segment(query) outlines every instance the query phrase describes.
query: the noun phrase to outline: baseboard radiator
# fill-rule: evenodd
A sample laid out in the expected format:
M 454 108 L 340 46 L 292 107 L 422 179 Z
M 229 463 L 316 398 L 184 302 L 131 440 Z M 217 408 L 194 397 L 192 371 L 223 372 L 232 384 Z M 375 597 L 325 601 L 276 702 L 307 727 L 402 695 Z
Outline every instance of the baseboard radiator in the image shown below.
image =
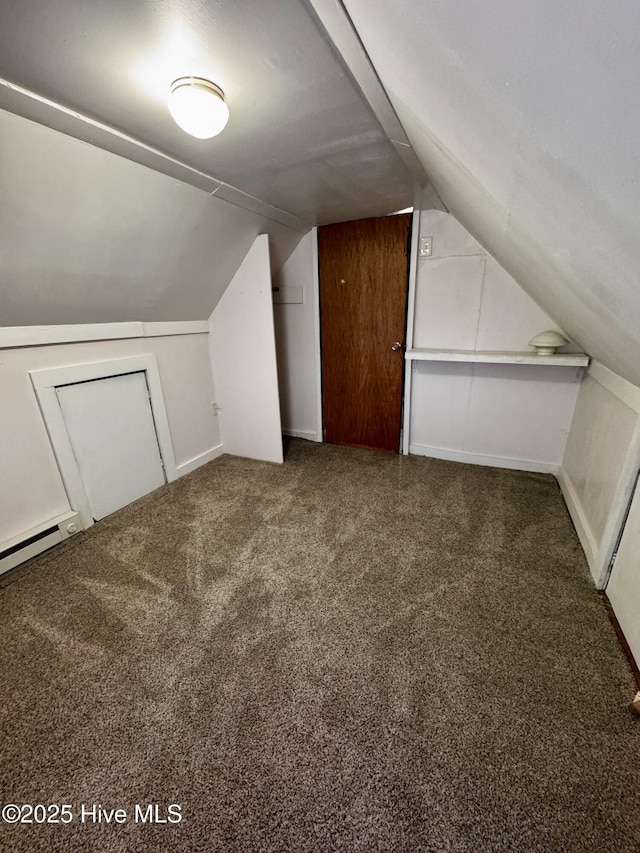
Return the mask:
M 26 532 L 19 536 L 0 544 L 0 575 L 10 570 L 79 532 L 83 529 L 82 523 L 78 514 L 72 511 L 55 518 Z

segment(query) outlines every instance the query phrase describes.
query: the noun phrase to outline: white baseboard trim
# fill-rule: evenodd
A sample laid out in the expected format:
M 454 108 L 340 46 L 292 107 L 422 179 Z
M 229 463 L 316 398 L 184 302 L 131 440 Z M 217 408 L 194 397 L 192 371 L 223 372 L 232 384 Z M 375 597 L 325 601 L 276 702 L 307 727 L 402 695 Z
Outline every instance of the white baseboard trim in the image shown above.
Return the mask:
M 560 466 L 556 475 L 565 502 L 587 560 L 592 575 L 597 584 L 601 572 L 598 563 L 598 549 L 595 538 L 592 532 L 581 502 L 573 484 L 564 468 Z
M 414 443 L 410 443 L 409 448 L 409 453 L 462 463 L 541 473 L 547 473 L 556 474 L 558 470 L 558 464 L 544 462 L 470 453 Z
M 287 436 L 317 442 L 322 442 L 322 438 L 318 436 L 317 432 L 309 430 L 301 430 L 287 429 L 283 429 L 283 434 Z
M 195 470 L 205 464 L 223 455 L 224 451 L 223 443 L 191 459 L 186 462 L 176 466 L 176 472 L 178 478 Z

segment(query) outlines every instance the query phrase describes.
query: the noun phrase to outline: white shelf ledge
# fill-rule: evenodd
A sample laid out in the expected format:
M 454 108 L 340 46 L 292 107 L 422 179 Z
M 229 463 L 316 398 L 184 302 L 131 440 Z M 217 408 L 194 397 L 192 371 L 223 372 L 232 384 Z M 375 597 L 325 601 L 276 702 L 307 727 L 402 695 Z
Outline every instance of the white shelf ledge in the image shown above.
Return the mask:
M 563 353 L 551 355 L 539 355 L 533 352 L 455 350 L 441 349 L 415 348 L 406 351 L 405 356 L 406 360 L 413 360 L 476 363 L 511 364 L 543 365 L 560 366 L 586 367 L 589 363 L 589 356 L 583 353 Z

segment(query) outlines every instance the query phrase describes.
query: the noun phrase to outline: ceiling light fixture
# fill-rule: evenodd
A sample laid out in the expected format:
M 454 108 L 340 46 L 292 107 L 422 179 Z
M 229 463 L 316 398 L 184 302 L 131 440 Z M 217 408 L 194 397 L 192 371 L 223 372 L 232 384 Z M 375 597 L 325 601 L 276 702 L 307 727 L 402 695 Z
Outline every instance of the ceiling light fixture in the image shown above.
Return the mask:
M 177 78 L 171 86 L 168 104 L 169 111 L 179 127 L 187 133 L 197 138 L 204 139 L 213 137 L 220 133 L 226 125 L 229 117 L 229 110 L 224 101 L 224 94 L 221 88 L 206 79 L 190 76 Z
M 557 347 L 562 347 L 568 344 L 569 340 L 560 333 L 555 330 L 548 330 L 538 334 L 529 342 L 529 346 L 535 347 L 538 355 L 555 355 Z

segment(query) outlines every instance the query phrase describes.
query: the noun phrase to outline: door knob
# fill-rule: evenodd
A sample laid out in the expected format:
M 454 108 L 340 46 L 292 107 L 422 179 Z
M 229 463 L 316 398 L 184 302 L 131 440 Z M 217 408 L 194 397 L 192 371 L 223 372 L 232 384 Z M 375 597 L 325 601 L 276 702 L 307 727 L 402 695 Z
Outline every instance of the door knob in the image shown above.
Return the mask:
M 391 350 L 395 352 L 401 350 L 403 346 L 401 342 L 397 341 L 392 344 L 391 349 Z

